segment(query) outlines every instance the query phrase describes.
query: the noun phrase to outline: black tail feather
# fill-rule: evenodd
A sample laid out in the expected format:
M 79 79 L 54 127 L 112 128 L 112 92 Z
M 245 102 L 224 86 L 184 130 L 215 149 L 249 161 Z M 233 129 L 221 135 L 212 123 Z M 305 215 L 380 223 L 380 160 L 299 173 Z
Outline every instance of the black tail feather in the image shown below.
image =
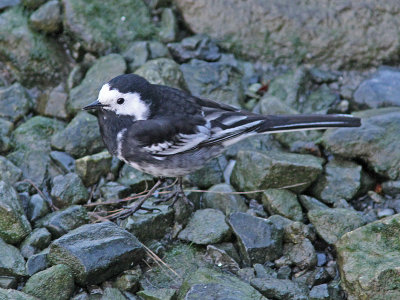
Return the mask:
M 262 123 L 257 132 L 261 133 L 266 132 L 282 131 L 286 131 L 308 129 L 319 129 L 334 127 L 361 127 L 361 122 L 360 118 L 357 118 L 350 115 L 315 115 L 274 115 L 266 116 L 266 120 Z

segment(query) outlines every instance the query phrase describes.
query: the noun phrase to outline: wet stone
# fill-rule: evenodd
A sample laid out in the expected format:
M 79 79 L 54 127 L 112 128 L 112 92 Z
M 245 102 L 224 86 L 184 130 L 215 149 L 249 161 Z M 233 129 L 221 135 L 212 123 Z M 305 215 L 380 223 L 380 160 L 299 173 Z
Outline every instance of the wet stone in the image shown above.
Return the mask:
M 0 180 L 8 183 L 12 185 L 14 184 L 21 179 L 22 173 L 23 172 L 10 161 L 4 157 L 0 155 Z
M 238 240 L 239 250 L 245 264 L 247 265 L 251 265 L 255 263 L 264 263 L 278 258 L 282 253 L 282 249 L 283 229 L 277 226 L 269 220 L 256 217 L 243 213 L 240 212 L 236 213 L 232 213 L 228 218 L 228 223 L 237 239 Z
M 50 157 L 55 164 L 62 169 L 62 171 L 66 172 L 67 173 L 74 172 L 75 170 L 75 161 L 73 157 L 68 154 L 64 152 L 57 151 L 53 151 L 51 152 L 50 153 Z
M 12 244 L 16 244 L 23 240 L 31 231 L 31 226 L 24 213 L 23 209 L 20 204 L 17 194 L 13 187 L 3 181 L 0 181 L 0 216 L 1 214 L 0 223 L 0 237 L 6 242 Z
M 271 215 L 278 214 L 290 219 L 294 221 L 302 221 L 303 219 L 302 210 L 297 198 L 296 194 L 286 190 L 273 189 L 269 189 L 264 191 L 262 195 L 262 201 L 265 208 Z
M 68 233 L 51 244 L 48 257 L 50 262 L 54 264 L 62 263 L 70 267 L 74 275 L 75 280 L 82 285 L 99 283 L 129 268 L 132 264 L 136 264 L 140 262 L 144 255 L 144 249 L 142 245 L 135 236 L 112 223 L 101 223 L 84 225 Z M 98 259 L 101 255 L 101 260 Z
M 78 205 L 74 205 L 61 210 L 56 211 L 47 215 L 43 218 L 35 222 L 35 227 L 44 227 L 49 230 L 53 238 L 57 238 L 78 227 L 85 224 L 89 221 L 86 209 L 83 207 Z
M 220 184 L 214 185 L 209 189 L 209 193 L 205 193 L 203 199 L 203 203 L 204 207 L 209 208 L 217 209 L 221 211 L 226 215 L 235 212 L 246 212 L 248 208 L 243 198 L 236 194 L 232 194 L 235 192 L 232 186 L 228 184 L 222 183 Z
M 47 2 L 41 6 L 35 11 L 31 14 L 30 19 L 30 24 L 35 30 L 42 31 L 46 33 L 52 33 L 56 32 L 60 30 L 62 21 L 61 16 L 61 10 L 59 2 L 55 0 Z
M 101 152 L 96 154 L 88 156 L 83 157 L 75 161 L 75 166 L 76 172 L 81 178 L 86 187 L 97 183 L 101 176 L 105 176 L 110 170 L 112 157 L 108 152 Z
M 221 211 L 213 209 L 202 209 L 195 212 L 189 221 L 188 225 L 178 235 L 179 239 L 195 243 L 196 244 L 205 245 L 215 243 L 223 242 L 228 240 L 231 236 L 231 231 L 229 227 L 225 221 L 225 215 Z
M 72 295 L 74 291 L 75 287 L 73 275 L 70 269 L 65 265 L 56 265 L 45 270 L 37 273 L 28 279 L 25 286 L 22 290 L 26 293 L 41 299 L 68 300 Z
M 42 217 L 46 216 L 50 211 L 49 206 L 46 200 L 44 200 L 39 194 L 35 194 L 29 199 L 27 211 L 27 215 L 30 221 L 35 221 Z
M 29 276 L 31 276 L 36 273 L 40 271 L 45 270 L 49 265 L 49 263 L 47 257 L 49 251 L 48 247 L 42 251 L 29 257 L 26 263 L 26 271 Z
M 19 250 L 15 247 L 4 242 L 4 240 L 0 238 L 0 276 L 6 275 L 7 276 L 18 276 L 16 277 L 26 276 L 25 261 Z
M 86 188 L 83 184 L 79 176 L 75 173 L 69 173 L 65 175 L 59 175 L 53 178 L 52 183 L 51 196 L 53 200 L 53 204 L 59 208 L 63 208 L 75 204 L 80 204 L 84 203 L 88 200 L 89 194 Z
M 21 244 L 20 247 L 21 254 L 26 258 L 28 258 L 34 254 L 38 253 L 41 250 L 45 248 L 50 244 L 51 240 L 51 235 L 49 231 L 47 229 L 43 228 L 35 228 L 31 233 Z

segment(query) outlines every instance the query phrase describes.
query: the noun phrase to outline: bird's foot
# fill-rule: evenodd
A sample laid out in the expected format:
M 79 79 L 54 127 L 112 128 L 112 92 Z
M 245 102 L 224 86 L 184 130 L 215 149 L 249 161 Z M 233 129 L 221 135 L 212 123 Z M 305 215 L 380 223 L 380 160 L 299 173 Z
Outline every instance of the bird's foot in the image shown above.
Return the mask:
M 190 205 L 193 209 L 194 205 L 187 197 L 183 189 L 182 180 L 180 177 L 178 180 L 178 186 L 171 194 L 167 196 L 154 201 L 154 204 L 158 204 L 167 202 L 171 200 L 172 198 L 172 202 L 169 206 L 169 207 L 173 207 L 177 200 L 182 199 L 186 205 Z

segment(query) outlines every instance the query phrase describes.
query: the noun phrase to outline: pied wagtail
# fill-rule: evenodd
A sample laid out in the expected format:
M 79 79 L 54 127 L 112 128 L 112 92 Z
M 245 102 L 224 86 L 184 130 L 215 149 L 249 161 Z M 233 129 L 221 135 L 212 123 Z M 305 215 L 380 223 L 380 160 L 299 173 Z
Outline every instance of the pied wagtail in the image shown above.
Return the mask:
M 178 177 L 180 189 L 178 193 L 186 200 L 182 187 L 182 176 L 201 168 L 206 162 L 220 154 L 227 147 L 247 137 L 259 134 L 334 127 L 357 127 L 361 126 L 360 119 L 347 115 L 262 115 L 253 113 L 223 104 L 193 96 L 184 91 L 167 86 L 151 84 L 146 79 L 134 74 L 125 74 L 114 78 L 102 86 L 97 100 L 82 109 L 98 109 L 98 120 L 102 137 L 107 148 L 110 153 L 134 168 L 157 177 Z M 128 216 L 140 208 L 144 201 L 162 184 L 160 179 L 146 196 L 129 209 L 117 216 L 123 218 Z

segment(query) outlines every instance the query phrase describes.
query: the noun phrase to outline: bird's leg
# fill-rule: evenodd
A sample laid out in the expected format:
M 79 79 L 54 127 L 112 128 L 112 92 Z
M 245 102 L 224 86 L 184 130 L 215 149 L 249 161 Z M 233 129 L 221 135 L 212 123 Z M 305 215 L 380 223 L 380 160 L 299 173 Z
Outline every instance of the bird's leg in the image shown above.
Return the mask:
M 146 195 L 139 200 L 137 201 L 131 206 L 117 214 L 110 217 L 109 219 L 111 220 L 120 219 L 124 219 L 128 217 L 134 213 L 138 210 L 142 208 L 143 203 L 152 196 L 155 191 L 164 183 L 165 179 L 166 178 L 159 178 L 159 179 L 154 186 L 150 189 Z M 144 210 L 150 210 L 148 209 L 144 208 L 146 209 Z
M 178 183 L 177 181 L 178 186 L 177 188 L 175 184 L 175 191 L 172 192 L 171 195 L 168 196 L 164 198 L 154 201 L 155 204 L 160 204 L 158 203 L 166 202 L 172 199 L 173 199 L 171 205 L 170 204 L 171 208 L 179 198 L 182 198 L 185 203 L 193 207 L 194 207 L 193 203 L 189 200 L 185 194 L 183 187 L 183 179 L 182 177 L 178 177 Z

